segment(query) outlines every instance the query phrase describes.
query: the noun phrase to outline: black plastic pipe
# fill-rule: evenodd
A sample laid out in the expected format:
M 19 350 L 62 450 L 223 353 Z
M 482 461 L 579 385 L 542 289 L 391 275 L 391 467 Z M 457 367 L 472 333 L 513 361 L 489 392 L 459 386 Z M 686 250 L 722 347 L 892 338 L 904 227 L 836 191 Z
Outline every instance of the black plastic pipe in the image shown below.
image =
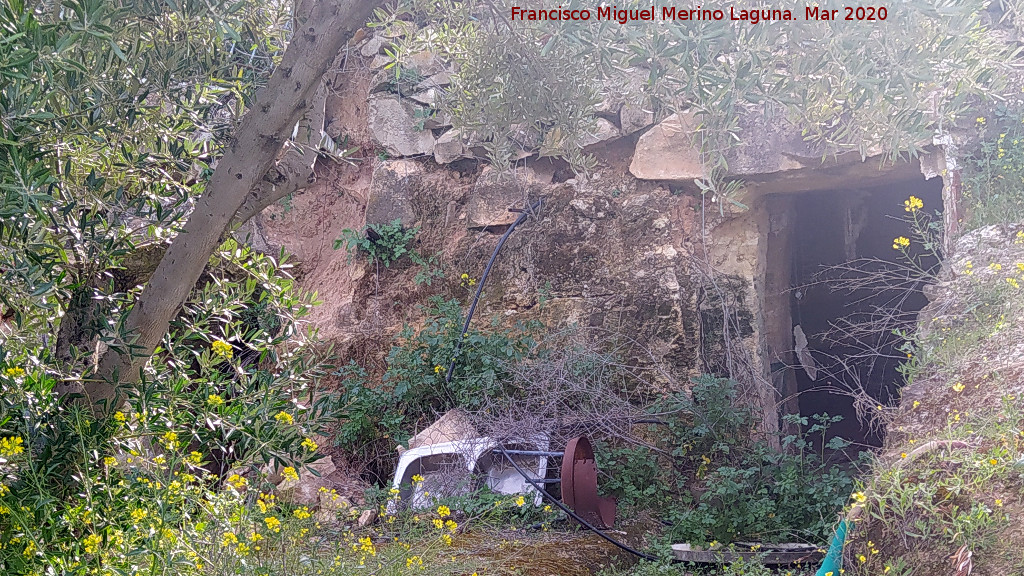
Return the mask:
M 450 383 L 455 366 L 462 347 L 463 342 L 468 332 L 469 326 L 482 292 L 485 283 L 499 252 L 508 238 L 518 225 L 525 221 L 535 211 L 541 207 L 544 199 L 540 199 L 531 206 L 522 211 L 521 215 L 513 222 L 500 239 L 494 250 L 481 278 L 458 341 L 449 367 L 446 373 L 445 382 Z

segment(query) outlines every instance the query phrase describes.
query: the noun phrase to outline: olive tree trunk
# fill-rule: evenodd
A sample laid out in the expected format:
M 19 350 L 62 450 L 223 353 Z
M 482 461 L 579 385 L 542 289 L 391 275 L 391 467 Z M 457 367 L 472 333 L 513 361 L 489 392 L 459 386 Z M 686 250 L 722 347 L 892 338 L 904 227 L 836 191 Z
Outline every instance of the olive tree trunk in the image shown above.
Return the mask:
M 254 105 L 242 119 L 232 141 L 182 230 L 173 240 L 127 317 L 125 340 L 113 343 L 100 359 L 95 375 L 84 382 L 81 390 L 97 417 L 105 417 L 112 409 L 120 387 L 134 387 L 140 378 L 140 371 L 166 333 L 172 320 L 193 289 L 209 259 L 244 203 L 248 214 L 284 195 L 281 190 L 293 190 L 308 185 L 309 172 L 293 169 L 297 160 L 309 161 L 308 152 L 282 151 L 297 124 L 317 101 L 322 105 L 321 86 L 323 76 L 346 43 L 360 29 L 383 0 L 300 0 L 296 8 L 296 29 L 279 66 L 273 73 L 267 85 L 256 94 Z

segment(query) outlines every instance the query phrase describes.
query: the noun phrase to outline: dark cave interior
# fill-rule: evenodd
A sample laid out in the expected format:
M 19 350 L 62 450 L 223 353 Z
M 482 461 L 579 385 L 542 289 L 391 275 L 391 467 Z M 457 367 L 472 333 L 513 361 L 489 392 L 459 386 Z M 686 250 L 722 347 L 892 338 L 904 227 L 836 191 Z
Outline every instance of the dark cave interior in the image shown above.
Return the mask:
M 904 237 L 912 241 L 906 252 L 925 269 L 938 265 L 940 256 L 924 247 L 907 218 L 928 216 L 941 227 L 942 183 L 938 177 L 927 181 L 922 178 L 858 190 L 827 190 L 797 195 L 790 241 L 792 262 L 789 297 L 792 326 L 801 326 L 817 370 L 804 370 L 796 354 L 792 355 L 800 415 L 808 418 L 821 412 L 844 418 L 829 429 L 825 442 L 837 435 L 854 443 L 843 454 L 854 457 L 860 449 L 881 445 L 884 432 L 857 419 L 854 398 L 842 392 L 852 382 L 859 382 L 874 404 L 888 406 L 896 403 L 903 378 L 898 369 L 906 354 L 900 350 L 903 340 L 893 332 L 891 323 L 879 330 L 878 319 L 894 312 L 904 323 L 916 321 L 916 315 L 927 303 L 920 280 L 909 281 L 899 288 L 860 287 L 855 290 L 847 279 L 851 273 L 834 267 L 856 262 L 856 268 L 870 274 L 899 264 L 901 252 L 893 248 L 895 238 Z M 912 195 L 923 201 L 924 206 L 917 214 L 906 211 L 904 201 Z M 870 318 L 873 328 L 852 339 L 847 320 L 859 327 Z M 869 400 L 862 397 L 862 411 Z M 797 347 L 792 333 L 789 340 Z

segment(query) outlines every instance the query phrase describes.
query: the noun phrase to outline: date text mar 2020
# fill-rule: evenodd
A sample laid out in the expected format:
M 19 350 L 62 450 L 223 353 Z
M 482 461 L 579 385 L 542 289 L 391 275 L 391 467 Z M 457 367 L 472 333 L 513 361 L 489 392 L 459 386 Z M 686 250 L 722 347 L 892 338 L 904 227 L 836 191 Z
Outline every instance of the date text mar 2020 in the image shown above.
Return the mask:
M 746 21 L 752 24 L 777 20 L 796 20 L 799 16 L 800 10 L 778 9 L 740 9 L 730 6 L 726 9 L 715 9 L 699 6 L 693 9 L 681 9 L 673 7 L 661 7 L 660 12 L 655 6 L 645 9 L 620 9 L 616 6 L 602 6 L 594 10 L 557 8 L 547 9 L 525 9 L 514 5 L 511 11 L 512 20 L 531 21 L 585 21 L 593 19 L 600 21 L 616 21 L 622 24 L 645 21 L 655 21 L 659 15 L 662 20 L 674 21 L 679 20 L 731 20 Z M 885 21 L 889 12 L 885 6 L 865 6 L 834 8 L 825 8 L 815 5 L 805 7 L 803 11 L 804 20 L 825 21 L 843 20 L 850 21 Z

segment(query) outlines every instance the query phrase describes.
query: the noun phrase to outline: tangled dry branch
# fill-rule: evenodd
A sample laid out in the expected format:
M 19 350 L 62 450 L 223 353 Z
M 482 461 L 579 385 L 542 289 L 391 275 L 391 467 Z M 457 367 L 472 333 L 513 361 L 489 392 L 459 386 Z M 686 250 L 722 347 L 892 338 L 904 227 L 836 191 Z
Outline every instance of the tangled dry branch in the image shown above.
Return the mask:
M 530 359 L 511 367 L 513 398 L 493 398 L 472 413 L 472 419 L 484 435 L 505 441 L 542 436 L 554 447 L 564 446 L 570 438 L 585 434 L 595 438 L 615 439 L 633 443 L 642 442 L 632 433 L 636 424 L 663 416 L 650 410 L 656 392 L 673 378 L 660 368 L 651 351 L 627 337 L 600 329 L 573 328 L 551 334 L 540 341 Z M 647 362 L 627 362 L 623 358 L 644 358 Z

